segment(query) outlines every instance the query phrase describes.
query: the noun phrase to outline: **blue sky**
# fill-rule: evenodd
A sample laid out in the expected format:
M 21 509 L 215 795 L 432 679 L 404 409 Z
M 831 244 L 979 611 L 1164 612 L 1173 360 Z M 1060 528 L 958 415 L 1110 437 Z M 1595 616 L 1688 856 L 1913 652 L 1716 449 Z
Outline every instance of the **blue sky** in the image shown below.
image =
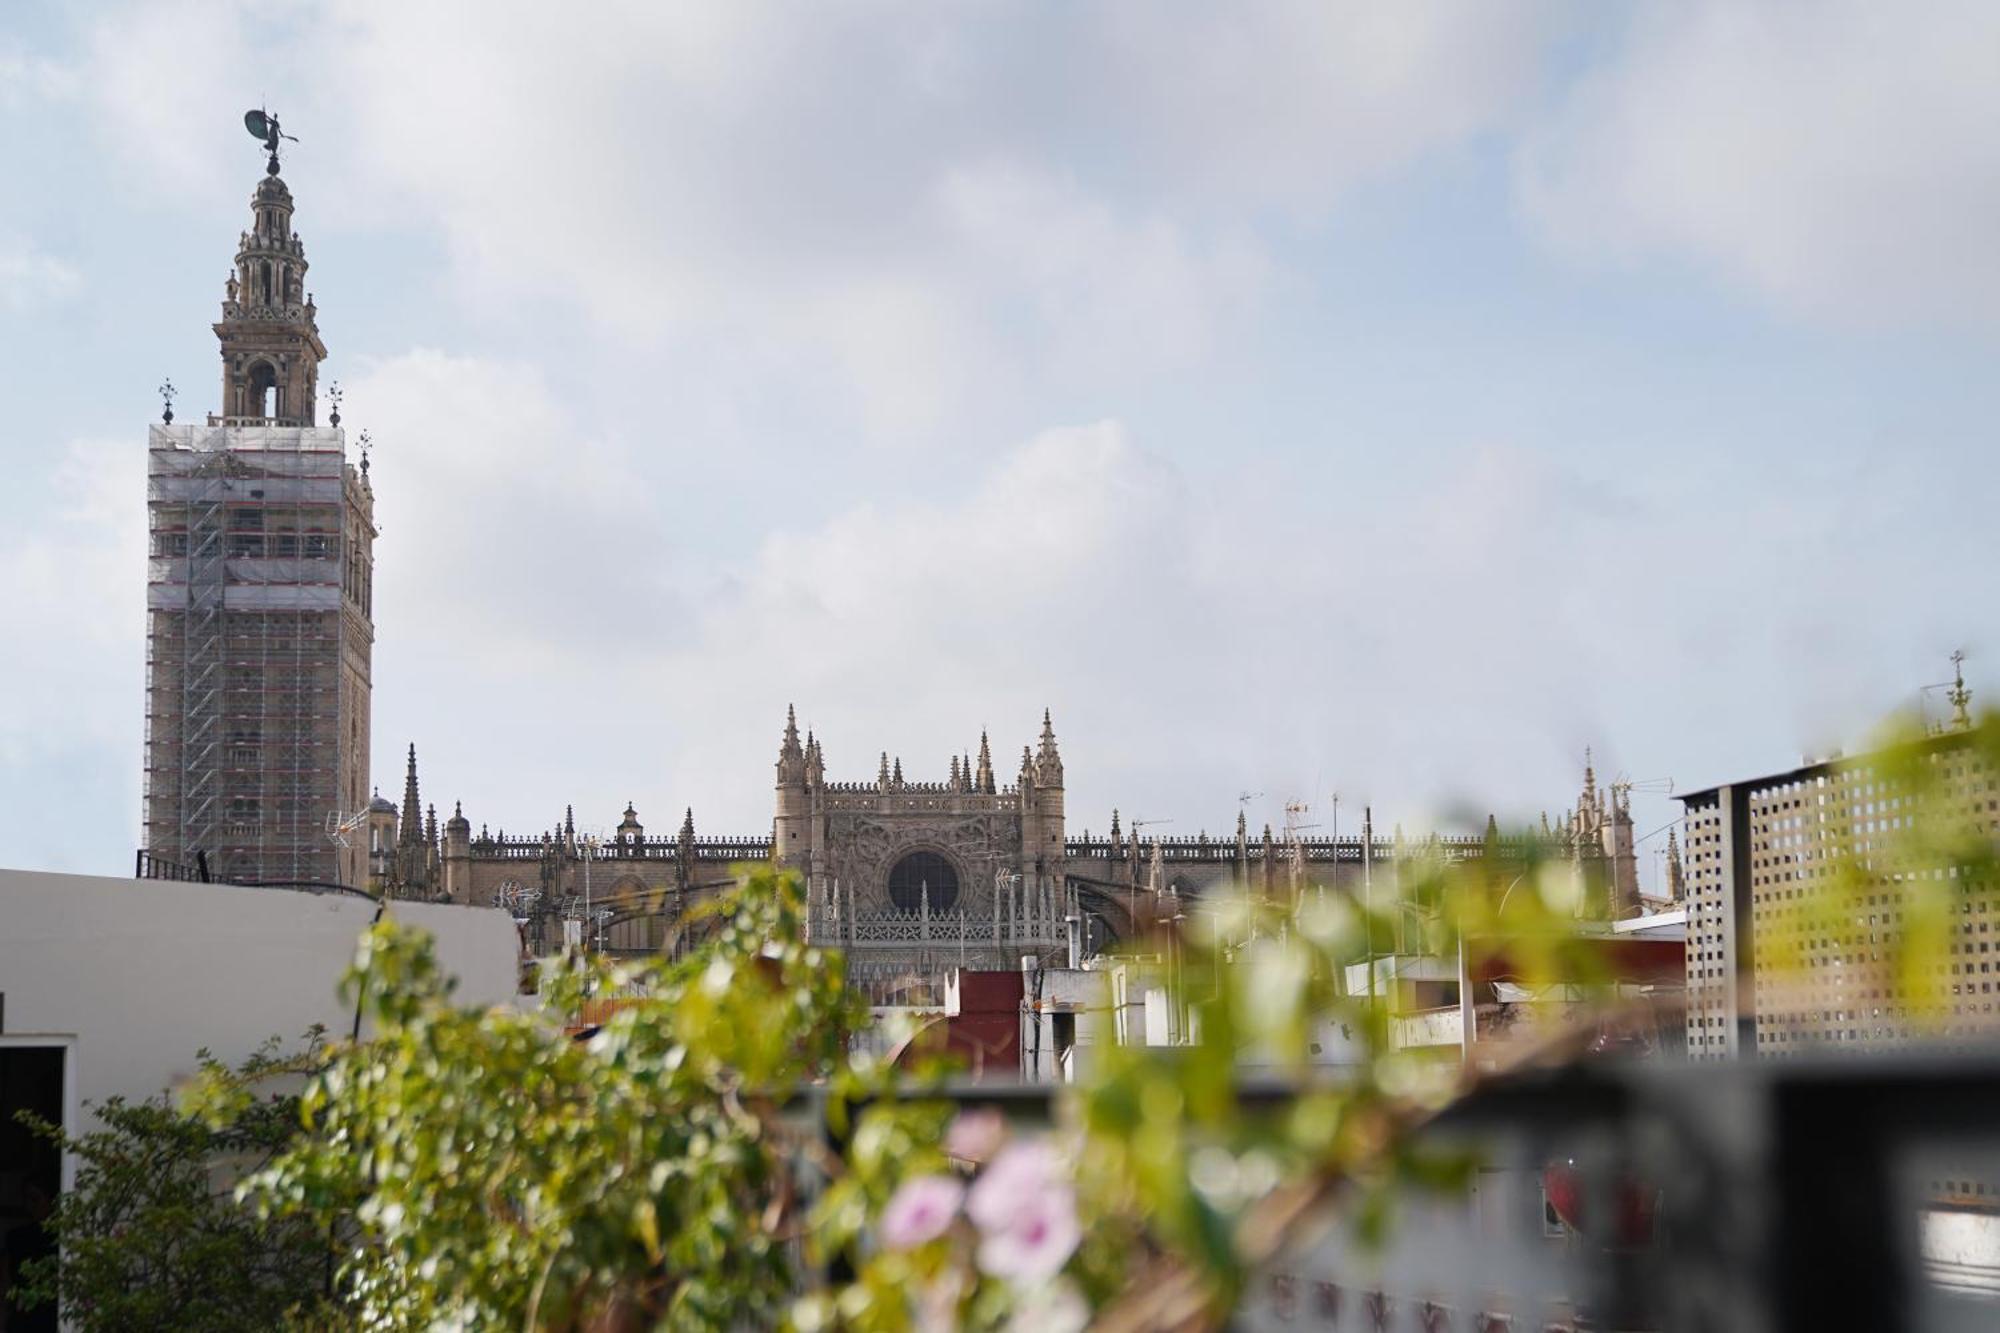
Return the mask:
M 510 832 L 542 829 L 566 804 L 607 825 L 630 798 L 650 824 L 751 832 L 769 821 L 768 768 L 787 701 L 823 735 L 835 776 L 868 777 L 882 748 L 933 778 L 987 726 L 1005 756 L 1054 708 L 1078 827 L 1103 828 L 1113 805 L 1187 834 L 1304 801 L 1424 827 L 1458 809 L 1528 818 L 1572 798 L 1586 745 L 1606 773 L 1699 786 L 1856 741 L 1967 648 L 1975 687 L 1993 680 L 1995 333 L 2000 324 L 2000 13 L 1980 4 L 1855 4 L 939 5 L 606 5 L 587 25 L 548 5 L 340 4 L 12 5 L 0 20 L 0 401 L 8 406 L 0 544 L 0 863 L 114 871 L 137 836 L 141 723 L 144 427 L 170 374 L 187 415 L 215 406 L 213 314 L 261 161 L 239 115 L 268 103 L 301 138 L 286 165 L 347 422 L 379 442 L 375 768 L 392 791 L 405 742 L 420 746 L 427 795 Z M 1642 795 L 1649 830 L 1674 807 Z

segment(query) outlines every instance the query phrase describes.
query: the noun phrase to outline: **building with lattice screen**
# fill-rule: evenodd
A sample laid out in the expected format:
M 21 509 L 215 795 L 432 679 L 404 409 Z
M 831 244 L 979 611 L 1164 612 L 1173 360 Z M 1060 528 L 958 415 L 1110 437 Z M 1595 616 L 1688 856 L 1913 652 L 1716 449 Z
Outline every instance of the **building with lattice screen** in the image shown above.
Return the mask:
M 325 427 L 316 420 L 316 373 L 327 352 L 318 334 L 303 242 L 292 229 L 293 201 L 274 160 L 254 193 L 252 228 L 242 234 L 215 331 L 221 348 L 223 410 L 200 425 L 174 424 L 171 406 L 149 433 L 149 537 L 144 825 L 145 848 L 156 858 L 186 864 L 204 860 L 212 876 L 237 881 L 365 882 L 366 837 L 338 829 L 368 804 L 373 505 L 365 464 L 350 466 L 336 408 Z
M 1687 1040 L 1692 1058 L 1785 1054 L 1826 1045 L 1880 1049 L 1920 1035 L 1963 1037 L 2000 1031 L 2000 891 L 1967 851 L 1990 853 L 2000 829 L 2000 775 L 1982 759 L 1960 703 L 1961 726 L 1908 747 L 1805 765 L 1792 771 L 1683 794 L 1684 867 L 1687 903 Z M 1916 935 L 1930 940 L 1919 974 L 1908 971 L 1899 960 Z

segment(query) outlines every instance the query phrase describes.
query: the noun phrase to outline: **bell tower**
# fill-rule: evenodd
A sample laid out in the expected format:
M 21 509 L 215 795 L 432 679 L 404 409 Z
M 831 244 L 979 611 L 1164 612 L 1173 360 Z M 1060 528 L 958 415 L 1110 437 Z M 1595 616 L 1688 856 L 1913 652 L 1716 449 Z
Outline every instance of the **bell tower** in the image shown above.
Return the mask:
M 317 372 L 327 353 L 316 326 L 316 308 L 304 282 L 308 268 L 303 242 L 292 229 L 293 199 L 279 172 L 274 151 L 252 197 L 252 227 L 241 234 L 233 269 L 225 285 L 222 318 L 213 327 L 220 344 L 222 380 L 221 417 L 211 425 L 316 425 Z
M 306 252 L 292 228 L 293 196 L 278 175 L 276 119 L 256 110 L 244 122 L 271 152 L 253 193 L 251 227 L 240 236 L 215 332 L 222 360 L 222 401 L 204 425 L 174 422 L 169 383 L 166 410 L 149 432 L 145 796 L 145 848 L 153 858 L 238 883 L 364 885 L 370 876 L 369 848 L 355 830 L 372 819 L 368 763 L 372 667 L 373 493 L 364 441 L 357 465 L 348 458 L 336 390 L 325 426 L 316 421 L 317 376 L 326 352 L 305 287 Z M 419 813 L 412 811 L 399 832 L 414 837 Z

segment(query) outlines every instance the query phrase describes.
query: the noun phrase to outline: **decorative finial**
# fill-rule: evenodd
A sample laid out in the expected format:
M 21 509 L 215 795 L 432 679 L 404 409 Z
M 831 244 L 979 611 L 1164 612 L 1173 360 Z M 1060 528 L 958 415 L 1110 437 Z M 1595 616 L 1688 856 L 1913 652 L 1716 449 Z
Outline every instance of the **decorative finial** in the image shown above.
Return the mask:
M 339 383 L 336 379 L 329 384 L 328 395 L 331 405 L 329 421 L 332 426 L 337 428 L 341 422 L 340 409 L 343 393 Z
M 363 429 L 358 438 L 357 443 L 361 456 L 361 470 L 365 478 L 368 473 L 370 465 L 370 451 L 372 447 L 372 439 L 368 430 Z
M 169 377 L 159 387 L 157 391 L 163 400 L 163 407 L 162 420 L 164 424 L 171 424 L 173 420 L 173 401 L 176 394 L 176 389 Z
M 1965 685 L 1962 668 L 1965 655 L 1963 649 L 1952 652 L 1951 657 L 1954 667 L 1954 683 L 1947 696 L 1953 708 L 1953 726 L 1958 729 L 1969 729 L 1972 723 L 1969 711 L 1971 692 Z

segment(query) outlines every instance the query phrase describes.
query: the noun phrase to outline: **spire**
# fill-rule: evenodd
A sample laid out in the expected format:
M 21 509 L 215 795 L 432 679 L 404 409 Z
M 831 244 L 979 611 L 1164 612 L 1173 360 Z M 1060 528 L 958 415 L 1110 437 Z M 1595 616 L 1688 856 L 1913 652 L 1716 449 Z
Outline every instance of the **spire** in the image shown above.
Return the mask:
M 883 791 L 888 791 L 891 781 L 891 775 L 888 752 L 883 751 L 881 755 L 880 764 L 878 772 L 878 788 Z
M 987 731 L 982 727 L 978 756 L 978 762 L 975 783 L 975 790 L 988 794 L 993 794 L 996 788 Z
M 950 759 L 948 782 L 949 790 L 956 791 L 960 790 L 961 774 L 958 756 L 953 754 Z
M 421 821 L 422 809 L 419 797 L 419 787 L 415 746 L 411 743 L 408 752 L 405 791 L 399 820 L 398 841 L 400 845 L 415 846 L 421 841 Z
M 250 229 L 241 234 L 233 267 L 226 281 L 220 320 L 212 326 L 221 346 L 223 369 L 221 415 L 231 421 L 299 425 L 314 425 L 317 371 L 327 354 L 316 325 L 316 308 L 304 285 L 308 266 L 302 241 L 292 229 L 293 200 L 287 185 L 276 173 L 274 156 L 268 174 L 254 187 Z
M 435 805 L 431 804 L 427 810 L 427 816 L 424 831 L 424 842 L 434 849 L 439 841 L 439 831 Z
M 893 787 L 899 789 L 904 786 L 904 779 L 899 755 L 893 762 L 891 780 Z
M 824 764 L 823 751 L 812 733 L 808 731 L 806 744 L 805 775 L 808 785 L 817 787 L 824 783 Z
M 1109 838 L 1114 856 L 1120 850 L 1122 842 L 1119 810 L 1114 807 L 1111 820 Z
M 788 704 L 787 717 L 777 764 L 777 781 L 779 786 L 795 786 L 803 784 L 805 777 L 805 756 L 800 742 L 794 708 Z
M 1039 785 L 1058 788 L 1063 785 L 1063 770 L 1053 730 L 1050 712 L 1045 708 L 1044 719 L 1036 761 L 1036 772 Z

